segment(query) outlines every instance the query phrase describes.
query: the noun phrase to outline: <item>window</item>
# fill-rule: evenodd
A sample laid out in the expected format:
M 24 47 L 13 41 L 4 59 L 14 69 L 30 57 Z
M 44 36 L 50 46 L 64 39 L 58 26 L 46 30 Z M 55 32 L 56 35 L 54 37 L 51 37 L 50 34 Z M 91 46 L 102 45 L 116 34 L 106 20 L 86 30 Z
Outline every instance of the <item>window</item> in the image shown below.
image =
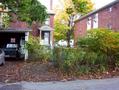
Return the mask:
M 107 28 L 110 29 L 112 29 L 112 25 L 109 23 L 108 25 L 107 23 Z
M 110 7 L 109 10 L 109 12 L 112 12 L 112 7 Z
M 2 19 L 2 13 L 0 13 L 0 27 L 2 27 L 3 20 Z
M 91 17 L 89 17 L 87 21 L 87 30 L 90 30 L 91 28 Z
M 7 44 L 6 48 L 17 48 L 19 46 L 16 44 Z
M 98 14 L 95 14 L 93 18 L 93 28 L 98 28 Z
M 45 22 L 45 25 L 50 25 L 50 18 L 47 18 Z
M 11 43 L 15 43 L 16 41 L 16 39 L 15 38 L 11 38 Z

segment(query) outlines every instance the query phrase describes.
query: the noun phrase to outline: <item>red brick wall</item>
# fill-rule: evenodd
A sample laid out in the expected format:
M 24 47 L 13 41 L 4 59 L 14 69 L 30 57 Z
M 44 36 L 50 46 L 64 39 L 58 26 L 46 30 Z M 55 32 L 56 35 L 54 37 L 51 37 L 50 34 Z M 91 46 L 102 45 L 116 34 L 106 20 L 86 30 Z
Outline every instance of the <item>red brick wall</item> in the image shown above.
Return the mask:
M 32 35 L 38 37 L 39 35 L 39 29 L 41 25 L 37 25 L 39 24 L 34 22 L 32 25 Z M 50 16 L 50 27 L 53 28 L 54 28 L 54 15 L 50 15 L 49 18 Z
M 26 22 L 20 21 L 17 19 L 17 15 L 13 13 L 11 13 L 12 17 L 12 19 L 9 26 L 10 29 L 21 30 L 28 29 L 28 24 Z
M 98 28 L 108 28 L 109 23 L 112 27 L 112 30 L 117 31 L 119 31 L 119 3 L 118 3 L 112 6 L 111 7 L 112 7 L 112 11 L 110 13 L 109 9 L 110 7 L 106 8 L 102 10 L 98 11 Z M 75 23 L 74 37 L 76 43 L 77 39 L 80 35 L 83 36 L 86 34 L 87 28 L 87 21 L 89 17 L 91 17 L 91 28 L 93 28 L 93 18 L 96 13 L 91 15 L 90 16 L 83 19 L 76 22 Z
M 50 15 L 50 27 L 53 28 L 54 28 L 54 15 Z M 51 32 L 52 34 L 51 38 L 52 36 L 52 43 L 54 46 L 54 31 Z
M 17 22 L 10 22 L 10 28 L 13 29 L 17 30 L 26 29 L 28 28 L 28 24 L 25 22 L 19 21 L 15 21 Z
M 32 35 L 38 37 L 39 35 L 39 29 L 38 31 L 39 26 L 37 22 L 33 21 L 32 24 L 31 28 L 32 26 Z
M 111 24 L 113 30 L 117 31 L 118 30 L 119 32 L 119 3 L 115 4 L 117 5 L 112 6 L 112 10 L 113 11 L 109 12 L 109 8 L 107 8 L 103 10 L 102 10 L 98 13 L 99 15 L 99 28 L 108 28 L 108 24 Z
M 50 15 L 50 27 L 54 28 L 54 15 Z
M 84 36 L 86 34 L 87 24 L 87 19 L 83 19 L 83 20 L 76 22 L 74 28 L 75 26 L 74 34 L 74 36 L 75 44 L 79 36 Z

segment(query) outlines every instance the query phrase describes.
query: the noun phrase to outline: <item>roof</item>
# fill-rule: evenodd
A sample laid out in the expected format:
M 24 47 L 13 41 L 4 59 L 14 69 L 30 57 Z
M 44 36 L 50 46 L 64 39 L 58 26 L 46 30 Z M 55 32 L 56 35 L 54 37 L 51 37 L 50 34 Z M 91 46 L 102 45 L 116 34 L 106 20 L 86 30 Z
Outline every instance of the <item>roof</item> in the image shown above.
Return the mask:
M 33 31 L 29 29 L 22 30 L 24 29 L 20 30 L 12 29 L 0 29 L 0 34 L 2 32 L 9 33 L 7 32 L 12 33 L 12 32 L 15 33 L 23 33 Z
M 55 12 L 52 10 L 48 10 L 47 13 L 49 15 L 55 15 Z
M 39 30 L 44 31 L 52 31 L 54 29 L 47 25 L 45 25 L 40 28 L 39 29 Z
M 74 22 L 76 22 L 85 18 L 98 12 L 104 9 L 114 5 L 118 3 L 119 3 L 119 0 L 116 0 L 112 2 L 103 7 L 93 11 L 84 16 L 81 17 Z

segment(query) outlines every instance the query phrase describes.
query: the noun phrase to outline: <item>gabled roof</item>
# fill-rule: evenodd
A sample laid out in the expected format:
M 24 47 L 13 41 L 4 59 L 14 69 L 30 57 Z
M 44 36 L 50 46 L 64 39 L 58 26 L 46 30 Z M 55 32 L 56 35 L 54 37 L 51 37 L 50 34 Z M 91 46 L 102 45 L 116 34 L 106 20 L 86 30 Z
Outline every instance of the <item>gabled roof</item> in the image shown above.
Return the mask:
M 112 2 L 103 7 L 93 11 L 84 16 L 81 17 L 74 22 L 76 22 L 90 16 L 91 15 L 92 15 L 104 9 L 112 6 L 118 3 L 119 3 L 119 0 L 116 0 Z
M 47 25 L 45 25 L 40 28 L 39 29 L 39 30 L 44 31 L 52 31 L 54 29 Z

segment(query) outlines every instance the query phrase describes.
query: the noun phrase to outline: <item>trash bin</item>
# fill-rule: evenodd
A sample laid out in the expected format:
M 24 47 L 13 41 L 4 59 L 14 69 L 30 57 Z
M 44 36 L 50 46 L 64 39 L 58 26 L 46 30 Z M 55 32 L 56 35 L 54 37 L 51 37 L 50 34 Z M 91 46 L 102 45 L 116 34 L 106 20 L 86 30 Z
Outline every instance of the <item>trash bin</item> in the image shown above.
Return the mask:
M 3 50 L 1 48 L 0 51 L 0 65 L 4 65 L 5 63 L 5 54 Z

